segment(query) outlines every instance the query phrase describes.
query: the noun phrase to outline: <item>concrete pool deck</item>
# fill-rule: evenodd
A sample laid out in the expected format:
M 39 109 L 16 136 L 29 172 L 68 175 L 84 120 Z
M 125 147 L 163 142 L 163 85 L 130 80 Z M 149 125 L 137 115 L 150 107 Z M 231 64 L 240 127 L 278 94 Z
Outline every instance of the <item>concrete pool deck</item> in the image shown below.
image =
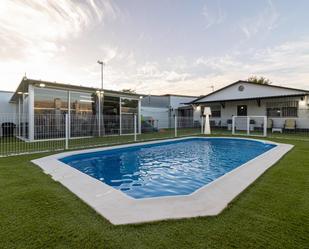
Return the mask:
M 217 215 L 238 195 L 289 151 L 293 148 L 293 145 L 287 144 L 276 143 L 269 141 L 247 138 L 236 138 L 239 139 L 252 140 L 277 145 L 277 146 L 238 167 L 188 195 L 135 199 L 112 187 L 58 160 L 64 157 L 78 154 L 135 146 L 160 143 L 170 141 L 191 139 L 195 137 L 181 138 L 146 142 L 75 151 L 61 153 L 33 160 L 32 162 L 42 168 L 45 173 L 51 175 L 54 180 L 59 182 L 85 202 L 113 224 L 117 225 L 147 222 L 168 219 L 188 218 L 192 217 Z M 211 137 L 213 139 L 235 139 L 235 137 Z M 209 137 L 198 137 L 208 139 Z

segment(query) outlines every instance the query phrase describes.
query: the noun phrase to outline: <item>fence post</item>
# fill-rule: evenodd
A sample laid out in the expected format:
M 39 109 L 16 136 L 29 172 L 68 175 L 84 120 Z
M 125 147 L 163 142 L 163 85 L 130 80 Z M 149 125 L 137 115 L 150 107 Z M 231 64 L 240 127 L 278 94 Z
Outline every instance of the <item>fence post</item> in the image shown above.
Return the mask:
M 264 137 L 267 137 L 267 118 L 268 117 L 264 116 L 264 129 L 263 133 Z
M 68 114 L 65 114 L 65 149 L 67 150 L 69 147 L 69 118 Z
M 235 135 L 235 116 L 233 116 L 232 119 L 232 135 Z
M 177 117 L 175 113 L 174 117 L 175 125 L 175 137 L 177 137 Z
M 134 142 L 138 141 L 137 140 L 137 127 L 136 122 L 137 124 L 137 118 L 135 113 L 134 116 Z
M 251 117 L 247 116 L 247 135 L 250 135 L 250 118 Z
M 203 134 L 204 133 L 203 129 L 204 119 L 203 114 L 201 117 L 201 134 Z

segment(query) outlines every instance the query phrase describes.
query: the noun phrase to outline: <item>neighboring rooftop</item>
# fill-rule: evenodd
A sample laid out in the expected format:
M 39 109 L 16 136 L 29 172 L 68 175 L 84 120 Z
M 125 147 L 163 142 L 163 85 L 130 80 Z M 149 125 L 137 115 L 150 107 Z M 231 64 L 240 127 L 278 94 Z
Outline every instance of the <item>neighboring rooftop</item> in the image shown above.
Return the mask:
M 240 80 L 215 91 L 207 95 L 200 97 L 193 101 L 187 104 L 195 104 L 216 102 L 233 101 L 242 100 L 259 99 L 274 98 L 292 96 L 300 96 L 309 94 L 308 90 L 286 87 L 274 85 L 262 84 L 245 81 Z

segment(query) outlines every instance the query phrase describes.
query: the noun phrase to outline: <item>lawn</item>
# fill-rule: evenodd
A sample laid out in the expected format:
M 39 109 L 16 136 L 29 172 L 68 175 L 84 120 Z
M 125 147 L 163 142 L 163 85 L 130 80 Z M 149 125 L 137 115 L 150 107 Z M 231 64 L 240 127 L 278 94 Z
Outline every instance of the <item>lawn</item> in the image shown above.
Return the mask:
M 219 216 L 157 222 L 145 224 L 120 226 L 113 226 L 61 185 L 46 175 L 37 167 L 29 162 L 31 160 L 48 154 L 39 154 L 4 158 L 0 158 L 0 248 L 112 248 L 178 248 L 309 248 L 309 141 L 283 140 L 276 139 L 275 141 L 294 144 L 295 148 L 280 161 L 270 169 L 236 199 Z

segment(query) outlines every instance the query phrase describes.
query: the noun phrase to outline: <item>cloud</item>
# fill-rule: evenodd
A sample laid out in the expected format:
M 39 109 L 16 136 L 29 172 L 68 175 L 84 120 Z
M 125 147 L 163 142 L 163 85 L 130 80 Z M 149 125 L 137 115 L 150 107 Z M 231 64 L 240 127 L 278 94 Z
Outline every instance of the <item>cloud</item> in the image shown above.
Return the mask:
M 69 63 L 73 56 L 66 57 L 66 52 L 85 32 L 92 28 L 97 24 L 103 25 L 108 20 L 115 20 L 120 14 L 120 10 L 110 0 L 87 0 L 79 1 L 57 0 L 50 1 L 44 0 L 12 0 L 8 1 L 0 1 L 0 72 L 2 76 L 0 88 L 14 90 L 14 88 L 26 71 L 29 77 L 50 80 L 58 80 L 64 83 L 67 79 L 70 83 L 75 76 L 81 83 L 90 76 L 82 76 L 78 71 L 78 62 Z M 109 57 L 113 57 L 112 51 L 104 51 L 108 53 Z
M 4 50 L 0 50 L 0 56 L 2 60 L 29 57 L 36 58 L 36 57 L 48 59 L 58 52 L 63 52 L 64 46 L 60 44 L 61 41 L 74 38 L 78 35 L 87 27 L 96 22 L 100 22 L 105 17 L 115 18 L 116 12 L 108 1 L 98 1 L 92 0 L 77 2 L 78 1 L 56 0 L 51 1 L 31 0 L 26 0 L 22 1 L 14 0 L 0 2 L 0 44 L 7 48 Z
M 154 61 L 143 64 L 138 64 L 121 74 L 114 74 L 117 78 L 111 79 L 111 82 L 117 83 L 118 89 L 129 88 L 135 89 L 141 93 L 146 93 L 159 94 L 168 93 L 198 95 L 205 94 L 211 91 L 211 85 L 218 89 L 240 79 L 244 80 L 253 75 L 263 76 L 270 79 L 275 84 L 293 87 L 308 89 L 309 73 L 307 69 L 309 62 L 309 38 L 304 38 L 297 41 L 293 41 L 285 42 L 276 46 L 263 49 L 241 51 L 236 51 L 220 56 L 199 57 L 194 59 L 188 59 L 182 58 L 177 64 L 177 57 L 173 58 L 168 58 L 164 61 L 158 62 Z
M 281 84 L 287 86 L 309 88 L 309 73 L 307 69 L 309 62 L 309 38 L 304 38 L 297 41 L 289 41 L 273 47 L 263 49 L 243 51 L 240 53 L 234 53 L 218 57 L 201 57 L 195 60 L 195 65 L 203 67 L 206 72 L 208 70 L 212 72 L 211 81 L 219 83 L 219 85 L 231 83 L 233 81 L 247 78 L 251 75 L 256 75 L 268 77 L 275 84 Z
M 216 2 L 216 6 L 212 7 L 207 3 L 205 3 L 202 10 L 202 14 L 205 20 L 205 29 L 208 29 L 215 25 L 219 25 L 219 24 L 223 23 L 226 18 L 226 14 L 222 9 L 220 0 L 217 0 Z
M 261 32 L 266 33 L 268 33 L 276 28 L 278 24 L 279 18 L 280 20 L 280 15 L 275 6 L 271 0 L 267 0 L 267 6 L 254 16 L 248 18 L 242 19 L 241 24 L 240 22 L 239 26 L 243 34 L 245 35 L 246 39 L 249 39 L 256 36 L 257 35 Z

